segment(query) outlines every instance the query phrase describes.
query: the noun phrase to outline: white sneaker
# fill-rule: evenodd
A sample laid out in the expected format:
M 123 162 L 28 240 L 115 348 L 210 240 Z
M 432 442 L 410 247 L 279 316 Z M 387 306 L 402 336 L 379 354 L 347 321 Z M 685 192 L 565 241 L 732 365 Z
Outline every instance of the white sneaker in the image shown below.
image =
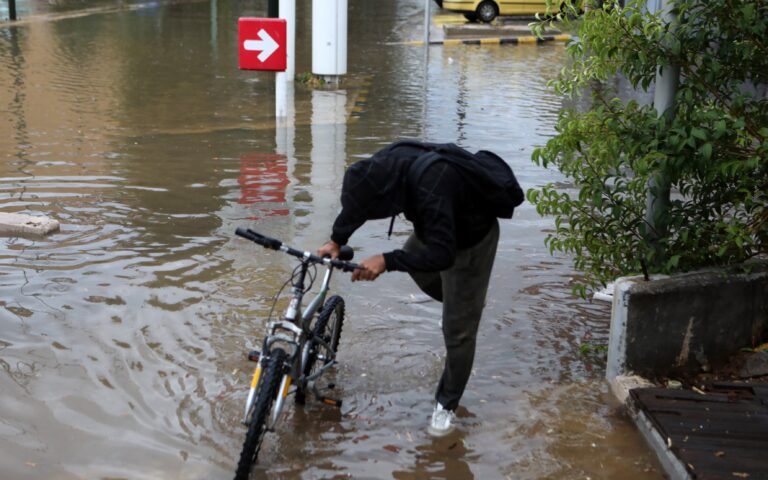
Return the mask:
M 451 433 L 454 429 L 455 415 L 453 411 L 444 409 L 439 402 L 436 405 L 432 415 L 431 423 L 427 430 L 430 435 L 437 437 L 441 437 Z

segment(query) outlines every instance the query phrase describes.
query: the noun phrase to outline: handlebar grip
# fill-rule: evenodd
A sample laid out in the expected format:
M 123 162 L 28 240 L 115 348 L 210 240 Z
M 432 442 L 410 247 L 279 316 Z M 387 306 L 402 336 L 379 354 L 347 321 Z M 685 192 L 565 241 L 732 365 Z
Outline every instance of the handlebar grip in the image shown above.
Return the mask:
M 357 264 L 345 261 L 337 260 L 332 260 L 331 263 L 334 267 L 340 269 L 345 272 L 351 272 L 361 267 Z
M 247 239 L 251 240 L 251 238 L 249 234 L 247 229 L 241 227 L 237 227 L 236 230 L 236 235 L 240 236 Z
M 245 229 L 241 227 L 237 227 L 235 234 L 252 241 L 266 248 L 277 250 L 281 249 L 282 243 L 278 240 L 274 239 L 260 234 L 250 229 Z

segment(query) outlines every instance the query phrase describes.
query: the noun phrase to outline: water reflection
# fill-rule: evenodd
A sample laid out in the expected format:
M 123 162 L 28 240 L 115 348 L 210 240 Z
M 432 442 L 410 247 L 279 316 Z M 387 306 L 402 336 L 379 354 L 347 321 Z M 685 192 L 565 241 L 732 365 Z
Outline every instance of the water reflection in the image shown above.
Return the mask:
M 415 464 L 407 470 L 392 472 L 392 478 L 403 480 L 430 478 L 457 479 L 475 479 L 468 461 L 476 461 L 479 456 L 473 450 L 466 447 L 465 440 L 466 434 L 461 431 L 457 431 L 443 438 L 431 440 L 414 448 Z M 399 452 L 399 447 L 392 446 L 389 450 L 395 453 Z
M 350 76 L 340 90 L 325 90 L 296 85 L 286 124 L 275 127 L 272 74 L 238 71 L 234 42 L 237 16 L 263 16 L 267 6 L 215 1 L 172 2 L 78 14 L 73 2 L 58 2 L 67 11 L 0 28 L 0 105 L 5 121 L 0 126 L 0 206 L 6 211 L 49 215 L 61 221 L 62 231 L 44 239 L 7 238 L 0 241 L 0 456 L 4 478 L 229 478 L 244 434 L 239 422 L 251 366 L 242 357 L 261 336 L 274 294 L 289 276 L 293 261 L 232 237 L 235 226 L 249 226 L 308 249 L 325 240 L 338 207 L 338 192 L 345 165 L 400 137 L 459 142 L 471 149 L 493 149 L 510 162 L 525 188 L 561 177 L 530 163 L 530 150 L 550 136 L 560 101 L 543 85 L 564 63 L 563 46 L 432 47 L 425 66 L 423 49 L 383 43 L 407 39 L 420 26 L 422 1 L 350 3 Z M 570 259 L 550 257 L 541 240 L 550 224 L 526 204 L 502 228 L 502 240 L 481 331 L 476 370 L 468 389 L 457 438 L 435 443 L 424 432 L 443 349 L 438 327 L 439 305 L 412 297 L 415 289 L 404 275 L 387 274 L 374 284 L 350 284 L 347 277 L 337 276 L 335 284 L 348 300 L 339 367 L 332 378 L 345 405 L 341 411 L 314 404 L 290 409 L 283 427 L 267 444 L 257 472 L 271 478 L 320 478 L 349 475 L 360 478 L 499 478 L 571 478 L 569 469 L 597 477 L 659 478 L 648 464 L 649 455 L 624 418 L 605 407 L 601 366 L 583 362 L 577 345 L 588 332 L 598 343 L 607 336 L 606 309 L 570 297 Z M 399 221 L 390 241 L 385 223 L 372 222 L 352 238 L 359 257 L 398 247 L 408 235 L 409 226 Z M 297 72 L 309 70 L 309 28 L 304 18 L 298 31 Z M 306 19 L 310 1 L 299 1 L 299 15 Z
M 252 205 L 257 209 L 256 216 L 251 217 L 247 220 L 258 221 L 266 216 L 279 215 L 288 215 L 289 211 L 286 207 L 286 188 L 289 183 L 287 171 L 287 159 L 286 155 L 263 153 L 253 153 L 240 156 L 240 175 L 238 179 L 241 189 L 239 204 Z
M 305 234 L 312 243 L 318 245 L 325 242 L 329 235 L 329 227 L 338 212 L 339 204 L 339 187 L 342 183 L 347 157 L 346 151 L 347 137 L 347 92 L 342 89 L 332 91 L 316 90 L 312 92 L 312 124 L 311 128 L 312 148 L 310 155 L 311 167 L 312 219 L 306 226 Z

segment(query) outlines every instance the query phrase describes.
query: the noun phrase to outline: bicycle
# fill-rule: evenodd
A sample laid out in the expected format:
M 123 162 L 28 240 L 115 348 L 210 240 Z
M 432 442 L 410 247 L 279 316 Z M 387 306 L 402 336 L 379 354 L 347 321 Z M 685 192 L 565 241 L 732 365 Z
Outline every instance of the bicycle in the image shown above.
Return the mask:
M 248 359 L 257 363 L 251 382 L 242 423 L 248 427 L 238 463 L 235 480 L 247 479 L 256 460 L 266 433 L 275 429 L 289 394 L 295 394 L 296 403 L 304 403 L 307 393 L 311 392 L 320 402 L 339 407 L 342 401 L 323 395 L 317 385 L 317 380 L 334 365 L 343 322 L 345 305 L 342 296 L 334 295 L 326 300 L 333 269 L 349 272 L 361 267 L 350 261 L 355 253 L 347 246 L 342 247 L 339 258 L 320 257 L 285 245 L 279 240 L 262 235 L 250 229 L 236 228 L 236 235 L 252 241 L 266 248 L 280 251 L 298 258 L 300 262 L 283 288 L 290 282 L 292 287 L 290 301 L 282 320 L 269 321 L 261 351 L 253 351 L 248 354 Z M 316 265 L 323 265 L 327 268 L 319 291 L 306 308 L 302 310 L 303 297 L 311 288 L 317 274 Z M 275 297 L 275 303 L 282 292 L 282 287 Z M 313 277 L 310 267 L 316 268 Z M 333 384 L 328 384 L 329 389 L 335 388 Z

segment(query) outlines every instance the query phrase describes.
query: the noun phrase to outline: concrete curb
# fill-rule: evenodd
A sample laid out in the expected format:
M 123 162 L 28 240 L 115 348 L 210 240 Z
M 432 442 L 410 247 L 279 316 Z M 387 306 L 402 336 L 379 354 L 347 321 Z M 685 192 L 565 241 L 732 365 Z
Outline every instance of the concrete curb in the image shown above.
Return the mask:
M 58 221 L 45 217 L 27 215 L 23 214 L 7 213 L 0 212 L 0 236 L 38 235 L 42 236 L 59 230 L 60 226 Z
M 530 36 L 508 37 L 473 39 L 456 39 L 434 40 L 429 42 L 429 45 L 492 45 L 515 44 L 539 44 L 547 42 L 569 42 L 573 37 L 567 34 L 561 34 L 559 35 L 551 35 L 542 37 Z M 422 46 L 426 43 L 422 40 L 415 40 L 404 42 L 405 45 Z
M 631 402 L 627 404 L 627 411 L 638 429 L 645 439 L 650 448 L 654 451 L 662 466 L 669 480 L 693 480 L 685 466 L 671 451 L 669 441 L 662 438 L 647 415 L 633 406 Z
M 635 388 L 639 388 L 656 387 L 653 383 L 643 377 L 635 375 L 620 375 L 608 381 L 611 392 L 620 403 L 626 406 L 628 405 L 629 391 Z
M 630 399 L 629 391 L 636 388 L 648 388 L 657 386 L 644 378 L 636 375 L 618 375 L 608 380 L 611 393 L 616 397 L 625 408 L 629 416 L 659 460 L 669 480 L 692 480 L 685 466 L 670 449 L 669 441 L 662 438 L 647 415 L 636 407 Z

